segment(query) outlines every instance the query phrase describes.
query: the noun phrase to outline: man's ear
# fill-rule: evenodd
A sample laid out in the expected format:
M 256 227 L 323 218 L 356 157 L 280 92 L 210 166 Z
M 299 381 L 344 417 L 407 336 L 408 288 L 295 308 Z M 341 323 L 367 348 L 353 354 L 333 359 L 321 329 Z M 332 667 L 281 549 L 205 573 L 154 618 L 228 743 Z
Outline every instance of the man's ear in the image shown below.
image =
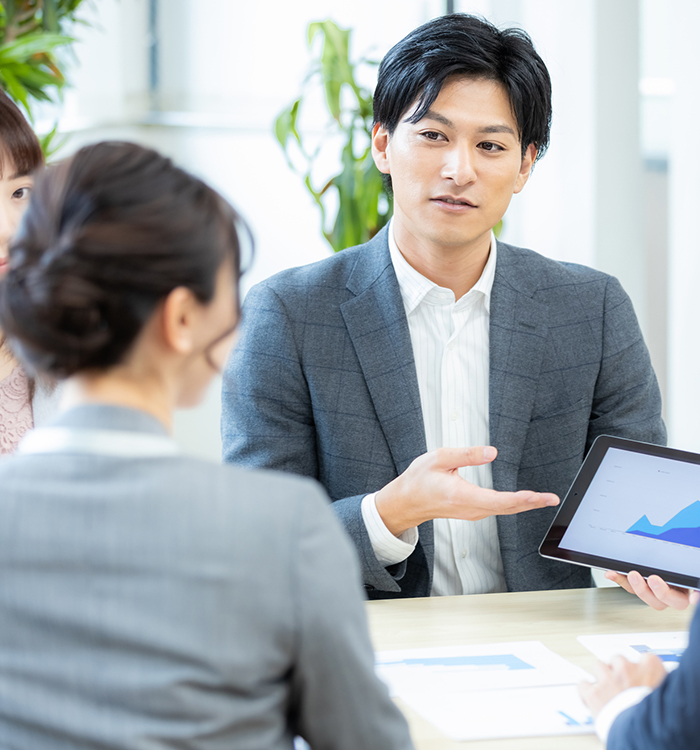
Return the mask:
M 389 156 L 387 152 L 389 144 L 389 134 L 385 127 L 378 123 L 374 125 L 372 132 L 372 153 L 375 164 L 380 172 L 386 174 L 390 174 Z
M 161 308 L 161 329 L 165 345 L 172 350 L 180 354 L 188 354 L 192 352 L 195 344 L 194 337 L 198 306 L 192 291 L 184 287 L 177 287 L 170 292 L 163 302 Z
M 530 144 L 527 148 L 521 163 L 520 169 L 518 174 L 513 192 L 515 194 L 519 193 L 525 185 L 529 177 L 537 155 L 537 150 L 534 144 Z

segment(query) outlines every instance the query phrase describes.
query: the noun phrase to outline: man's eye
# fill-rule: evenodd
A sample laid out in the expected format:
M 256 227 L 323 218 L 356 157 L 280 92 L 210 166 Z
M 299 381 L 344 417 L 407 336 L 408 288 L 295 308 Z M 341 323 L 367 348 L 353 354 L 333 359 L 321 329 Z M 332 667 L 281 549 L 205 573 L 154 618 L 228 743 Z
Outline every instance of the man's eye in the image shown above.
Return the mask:
M 482 149 L 490 152 L 503 151 L 503 148 L 497 144 L 490 142 L 483 142 L 479 145 Z
M 440 133 L 433 131 L 427 131 L 422 133 L 423 136 L 427 139 L 432 141 L 436 141 L 443 137 Z

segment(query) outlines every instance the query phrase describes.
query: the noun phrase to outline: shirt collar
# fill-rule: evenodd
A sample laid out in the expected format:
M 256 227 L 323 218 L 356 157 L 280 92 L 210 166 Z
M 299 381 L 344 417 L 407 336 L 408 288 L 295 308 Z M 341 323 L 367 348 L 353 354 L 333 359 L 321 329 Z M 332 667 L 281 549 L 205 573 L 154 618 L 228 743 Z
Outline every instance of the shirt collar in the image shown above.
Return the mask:
M 403 300 L 407 315 L 412 313 L 432 290 L 450 291 L 442 288 L 422 275 L 408 263 L 398 248 L 394 237 L 392 220 L 388 228 L 388 241 L 390 254 Z M 483 296 L 486 312 L 490 314 L 490 298 L 495 275 L 495 270 L 497 258 L 497 242 L 495 236 L 491 231 L 490 251 L 486 265 L 478 281 L 462 299 L 473 293 L 479 294 Z

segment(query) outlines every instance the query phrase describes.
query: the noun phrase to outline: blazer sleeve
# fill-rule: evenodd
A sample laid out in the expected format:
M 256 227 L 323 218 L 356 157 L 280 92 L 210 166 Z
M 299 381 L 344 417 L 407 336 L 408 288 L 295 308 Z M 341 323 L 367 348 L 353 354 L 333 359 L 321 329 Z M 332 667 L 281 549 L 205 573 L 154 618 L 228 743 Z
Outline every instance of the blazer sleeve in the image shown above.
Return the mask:
M 291 324 L 283 304 L 274 291 L 262 283 L 250 290 L 244 304 L 241 337 L 230 357 L 223 375 L 221 432 L 224 461 L 254 468 L 265 468 L 289 472 L 317 479 L 316 438 L 312 404 Z
M 616 278 L 609 277 L 605 291 L 602 358 L 594 393 L 587 440 L 587 449 L 599 435 L 609 434 L 630 439 L 665 445 L 667 438 L 666 429 L 661 414 L 661 395 L 650 357 L 639 326 L 631 301 Z
M 244 306 L 241 337 L 228 362 L 223 376 L 221 433 L 224 461 L 252 468 L 270 469 L 293 473 L 319 480 L 317 453 L 317 437 L 311 395 L 302 367 L 301 350 L 303 342 L 296 340 L 288 311 L 283 302 L 272 288 L 263 283 L 249 290 Z M 361 562 L 364 580 L 368 589 L 401 592 L 399 584 L 407 572 L 407 561 L 386 568 L 376 559 L 361 513 L 362 494 L 344 498 L 333 498 L 333 509 L 355 545 Z
M 700 734 L 700 609 L 697 609 L 692 623 L 689 638 L 689 646 L 681 659 L 679 667 L 667 676 L 663 683 L 640 703 L 620 714 L 613 724 L 608 737 L 607 750 L 690 750 L 698 747 Z
M 307 504 L 302 510 L 297 552 L 294 601 L 298 603 L 296 613 L 297 631 L 295 668 L 292 676 L 294 715 L 297 719 L 296 731 L 314 748 L 332 748 L 336 750 L 378 750 L 409 749 L 413 747 L 405 719 L 390 698 L 386 687 L 375 675 L 373 651 L 367 626 L 358 566 L 351 547 L 334 516 L 320 500 L 317 504 Z

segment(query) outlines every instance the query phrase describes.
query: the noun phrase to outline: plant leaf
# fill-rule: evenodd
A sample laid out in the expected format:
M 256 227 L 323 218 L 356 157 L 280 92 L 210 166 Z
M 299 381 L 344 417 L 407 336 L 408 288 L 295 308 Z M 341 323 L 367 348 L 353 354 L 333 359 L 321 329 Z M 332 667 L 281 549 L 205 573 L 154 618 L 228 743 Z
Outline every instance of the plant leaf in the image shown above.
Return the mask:
M 0 47 L 0 65 L 10 62 L 24 62 L 28 58 L 36 54 L 47 53 L 59 46 L 69 44 L 75 41 L 73 38 L 59 34 L 32 33 L 19 38 L 7 45 Z

